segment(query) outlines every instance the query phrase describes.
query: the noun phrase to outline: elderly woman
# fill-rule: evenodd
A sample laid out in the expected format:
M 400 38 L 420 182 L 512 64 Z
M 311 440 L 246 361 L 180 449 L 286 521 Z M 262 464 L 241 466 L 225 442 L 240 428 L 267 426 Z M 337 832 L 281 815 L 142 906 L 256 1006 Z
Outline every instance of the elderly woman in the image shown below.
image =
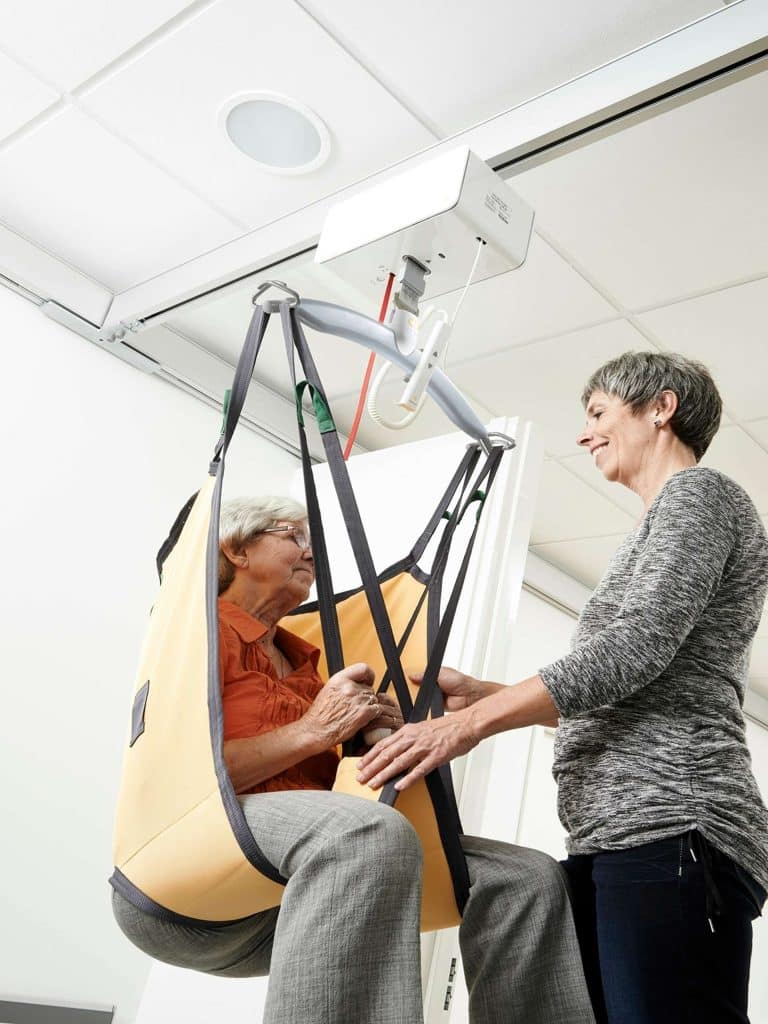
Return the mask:
M 559 818 L 569 834 L 567 869 L 572 885 L 576 923 L 597 1020 L 618 1024 L 746 1021 L 752 920 L 759 914 L 768 886 L 768 815 L 752 774 L 742 711 L 750 650 L 768 587 L 768 539 L 752 501 L 739 485 L 720 472 L 698 465 L 719 426 L 722 401 L 706 368 L 674 354 L 627 353 L 598 369 L 585 386 L 586 428 L 578 439 L 606 479 L 636 491 L 644 503 L 644 516 L 618 549 L 580 618 L 572 652 L 513 687 L 479 681 L 445 668 L 439 680 L 450 716 L 397 732 L 364 756 L 360 778 L 375 787 L 405 770 L 400 787 L 501 730 L 558 722 L 554 773 L 559 784 Z
M 219 623 L 225 760 L 246 818 L 264 854 L 287 880 L 281 906 L 224 926 L 180 925 L 139 910 L 114 893 L 114 911 L 121 929 L 138 947 L 161 961 L 226 977 L 270 975 L 264 1021 L 272 1024 L 417 1024 L 422 1018 L 419 930 L 421 887 L 421 846 L 412 826 L 397 811 L 376 802 L 330 792 L 338 761 L 336 745 L 372 725 L 396 730 L 403 721 L 392 699 L 374 694 L 372 671 L 364 664 L 351 665 L 324 683 L 317 673 L 318 651 L 280 625 L 280 619 L 307 599 L 315 575 L 305 510 L 288 498 L 227 502 L 221 515 Z M 558 865 L 544 854 L 468 836 L 464 841 L 472 885 L 460 932 L 473 1022 L 507 1024 L 515 1019 L 530 1024 L 590 1024 L 592 1017 L 564 877 Z

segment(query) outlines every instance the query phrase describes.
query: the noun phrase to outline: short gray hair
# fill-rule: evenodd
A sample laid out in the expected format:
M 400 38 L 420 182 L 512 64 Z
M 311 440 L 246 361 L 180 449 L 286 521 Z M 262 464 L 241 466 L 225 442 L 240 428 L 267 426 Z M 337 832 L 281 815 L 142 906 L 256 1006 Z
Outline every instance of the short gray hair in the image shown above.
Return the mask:
M 674 353 L 640 352 L 629 351 L 608 362 L 593 373 L 584 387 L 581 398 L 585 409 L 594 391 L 601 391 L 608 395 L 617 396 L 632 407 L 633 412 L 638 412 L 659 398 L 664 391 L 672 391 L 678 398 L 678 407 L 670 421 L 670 426 L 677 437 L 692 450 L 698 463 L 707 450 L 720 425 L 722 410 L 722 400 L 710 372 L 703 364 Z
M 236 551 L 241 551 L 256 535 L 283 522 L 300 522 L 308 517 L 305 507 L 290 497 L 269 495 L 260 497 L 241 497 L 230 500 L 222 504 L 220 515 L 219 534 L 220 546 L 225 543 L 229 545 Z M 234 578 L 234 567 L 220 548 L 219 559 L 219 585 L 218 590 L 220 594 L 229 586 Z

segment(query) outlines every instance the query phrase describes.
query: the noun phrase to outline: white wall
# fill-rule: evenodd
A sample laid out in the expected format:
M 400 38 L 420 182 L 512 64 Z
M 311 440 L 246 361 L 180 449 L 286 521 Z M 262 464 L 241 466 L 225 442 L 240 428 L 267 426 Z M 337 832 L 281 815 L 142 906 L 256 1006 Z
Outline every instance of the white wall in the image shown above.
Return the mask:
M 154 556 L 180 506 L 203 480 L 220 424 L 220 414 L 159 380 L 135 370 L 46 319 L 33 305 L 0 287 L 0 320 L 3 348 L 2 430 L 6 483 L 0 514 L 3 580 L 2 711 L 0 715 L 0 859 L 0 996 L 102 1007 L 117 1004 L 116 1022 L 132 1023 L 150 963 L 124 940 L 111 919 L 106 879 L 111 869 L 111 827 L 136 659 L 156 586 Z M 243 429 L 232 446 L 226 489 L 229 494 L 286 490 L 297 464 L 290 455 Z

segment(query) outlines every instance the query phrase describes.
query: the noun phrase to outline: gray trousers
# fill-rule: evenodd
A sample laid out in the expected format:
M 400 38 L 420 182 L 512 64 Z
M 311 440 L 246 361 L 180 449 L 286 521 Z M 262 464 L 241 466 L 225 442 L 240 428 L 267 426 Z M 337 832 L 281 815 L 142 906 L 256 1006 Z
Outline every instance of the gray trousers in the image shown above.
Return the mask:
M 225 977 L 270 976 L 263 1024 L 419 1024 L 422 1020 L 419 927 L 421 883 L 421 847 L 413 828 L 398 812 L 378 803 L 326 792 L 290 791 L 244 797 L 241 802 L 248 822 L 266 856 L 288 880 L 281 906 L 233 924 L 212 927 L 171 924 L 138 910 L 115 893 L 112 904 L 119 927 L 133 943 L 153 957 L 164 962 Z M 564 876 L 558 864 L 544 853 L 479 838 L 463 839 L 472 884 L 459 933 L 469 997 L 472 1024 L 590 1024 L 594 1021 L 585 984 Z

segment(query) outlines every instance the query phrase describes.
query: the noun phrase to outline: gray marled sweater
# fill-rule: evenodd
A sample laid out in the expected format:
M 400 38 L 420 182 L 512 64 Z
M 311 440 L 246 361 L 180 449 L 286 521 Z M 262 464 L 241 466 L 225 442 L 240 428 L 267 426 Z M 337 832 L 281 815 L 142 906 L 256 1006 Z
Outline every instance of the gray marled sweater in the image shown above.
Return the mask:
M 751 643 L 757 629 L 768 585 L 768 538 L 752 502 L 742 488 L 720 472 L 698 466 L 678 472 L 667 481 L 638 527 L 625 539 L 581 615 L 570 653 L 539 672 L 561 715 L 556 742 L 554 774 L 559 786 L 559 816 L 569 835 L 568 847 L 572 854 L 621 849 L 672 836 L 694 828 L 741 865 L 768 891 L 768 814 L 752 774 L 742 711 Z

